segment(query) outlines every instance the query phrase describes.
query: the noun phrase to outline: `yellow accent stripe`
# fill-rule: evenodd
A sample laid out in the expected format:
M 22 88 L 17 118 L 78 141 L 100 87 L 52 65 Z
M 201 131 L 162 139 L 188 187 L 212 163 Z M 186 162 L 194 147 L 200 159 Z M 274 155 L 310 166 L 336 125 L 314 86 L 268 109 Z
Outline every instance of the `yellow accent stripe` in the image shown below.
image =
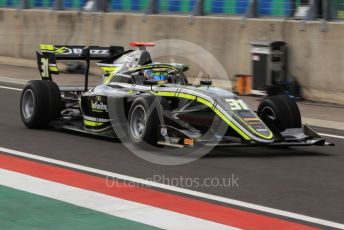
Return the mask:
M 118 71 L 120 69 L 117 67 L 115 67 L 114 71 L 113 69 L 110 75 L 106 78 L 104 79 L 103 84 L 107 84 L 111 82 L 112 79 Z
M 259 119 L 255 117 L 253 118 L 244 118 L 244 121 L 259 121 Z
M 195 100 L 196 98 L 196 96 L 183 93 L 180 93 L 176 95 L 178 97 L 187 99 L 191 100 Z
M 247 125 L 253 132 L 259 136 L 264 138 L 267 139 L 272 139 L 273 135 L 271 131 L 266 127 L 266 128 L 269 132 L 269 134 L 270 135 L 266 136 L 258 132 L 249 125 L 247 123 Z
M 84 120 L 84 125 L 96 127 L 97 126 L 99 126 L 105 123 L 100 122 L 91 121 L 87 120 Z
M 213 104 L 212 104 L 208 101 L 202 98 L 197 98 L 197 101 L 203 104 L 208 106 L 210 108 L 222 119 L 232 128 L 237 132 L 243 137 L 247 140 L 251 140 L 251 138 L 247 135 L 231 121 L 220 111 L 216 108 L 213 107 Z
M 45 44 L 40 44 L 40 49 L 42 50 L 46 50 L 53 51 L 54 50 L 54 46 L 53 45 Z
M 232 128 L 241 135 L 244 139 L 249 140 L 253 140 L 247 135 L 231 121 L 220 111 L 216 108 L 214 108 L 213 104 L 206 100 L 202 98 L 192 95 L 183 93 L 167 92 L 151 92 L 155 95 L 160 96 L 175 97 L 179 97 L 188 99 L 192 100 L 196 100 L 197 97 L 197 101 L 207 106 L 211 109 L 222 119 Z
M 66 47 L 60 47 L 60 48 L 54 51 L 56 52 L 54 53 L 59 54 L 64 52 Z
M 116 70 L 117 67 L 102 66 L 101 66 L 100 68 L 105 71 L 108 72 L 110 72 Z
M 264 138 L 265 139 L 272 139 L 273 135 L 271 131 L 266 126 L 263 122 L 263 124 L 268 131 L 269 131 L 269 135 L 267 136 L 264 135 L 258 132 L 254 129 L 251 126 L 241 119 L 242 118 L 237 115 L 238 114 L 233 113 L 236 117 L 246 124 L 250 129 L 252 131 L 257 135 Z
M 266 136 L 258 132 L 249 125 L 247 124 L 248 127 L 256 134 L 261 137 L 268 139 L 272 139 L 273 135 L 271 131 L 264 125 L 269 132 L 269 134 L 270 135 Z
M 173 69 L 178 71 L 182 71 L 176 67 L 171 65 L 155 64 L 154 66 L 154 64 L 150 66 L 143 66 L 135 67 L 130 70 L 134 71 L 141 70 L 149 69 L 164 68 Z
M 49 70 L 51 71 L 58 72 L 58 68 L 55 66 L 49 66 Z

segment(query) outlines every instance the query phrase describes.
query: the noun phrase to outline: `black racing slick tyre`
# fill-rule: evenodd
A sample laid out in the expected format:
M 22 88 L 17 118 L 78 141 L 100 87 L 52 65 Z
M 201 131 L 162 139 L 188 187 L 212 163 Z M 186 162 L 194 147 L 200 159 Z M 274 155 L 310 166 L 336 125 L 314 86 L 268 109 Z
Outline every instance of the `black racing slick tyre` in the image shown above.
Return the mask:
M 155 101 L 154 99 L 141 97 L 134 100 L 130 108 L 128 118 L 128 135 L 130 140 L 133 144 L 141 146 L 145 144 L 149 144 L 155 146 L 157 145 L 158 137 L 158 131 L 160 120 L 158 115 L 158 111 L 160 108 L 158 103 L 154 103 Z
M 29 128 L 38 129 L 43 128 L 47 128 L 50 122 L 54 120 L 58 120 L 60 116 L 62 105 L 61 95 L 60 91 L 58 87 L 55 83 L 51 81 L 39 80 L 34 80 L 29 82 L 25 87 L 22 92 L 20 103 L 21 118 L 24 124 Z
M 270 96 L 263 99 L 259 105 L 257 113 L 262 120 L 266 123 L 266 125 L 270 126 L 277 128 L 281 132 L 285 131 L 285 129 L 290 128 L 300 128 L 302 125 L 300 112 L 296 102 L 289 97 L 285 95 L 278 95 L 274 96 Z

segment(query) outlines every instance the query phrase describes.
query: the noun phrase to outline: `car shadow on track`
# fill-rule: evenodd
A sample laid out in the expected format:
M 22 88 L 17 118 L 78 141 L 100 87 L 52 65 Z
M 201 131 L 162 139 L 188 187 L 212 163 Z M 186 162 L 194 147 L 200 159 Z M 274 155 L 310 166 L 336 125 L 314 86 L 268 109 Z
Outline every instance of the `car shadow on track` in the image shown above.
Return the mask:
M 266 147 L 219 147 L 214 149 L 208 153 L 201 158 L 229 158 L 233 157 L 238 158 L 263 158 L 290 157 L 309 157 L 313 156 L 321 157 L 332 156 L 332 154 L 325 153 L 317 151 L 313 151 L 302 149 L 305 148 L 321 148 L 312 146 L 313 147 L 291 147 L 283 149 L 270 148 Z M 121 140 L 118 138 L 110 138 L 84 133 L 69 130 L 65 130 L 53 129 L 54 131 L 67 133 L 70 135 L 87 138 L 100 140 L 101 141 L 117 143 L 121 143 Z M 183 154 L 177 154 L 179 149 L 176 149 L 176 155 L 179 155 L 179 157 L 189 157 L 193 158 L 195 156 L 183 156 Z M 159 150 L 157 151 L 152 151 L 152 153 L 161 154 Z
M 215 149 L 203 157 L 206 158 L 219 158 L 224 157 L 222 158 L 235 157 L 264 157 L 268 158 L 283 157 L 290 157 L 311 156 L 318 156 L 325 157 L 332 156 L 332 154 L 306 150 L 297 148 L 292 148 L 292 147 L 284 149 L 279 149 L 259 147 L 237 148 L 219 148 Z
M 97 135 L 96 133 L 92 134 L 92 133 L 81 132 L 74 130 L 69 130 L 58 128 L 53 128 L 50 130 L 59 133 L 65 133 L 73 136 L 80 137 L 84 137 L 86 138 L 99 140 L 104 141 L 119 143 L 121 142 L 119 138 L 109 137 Z

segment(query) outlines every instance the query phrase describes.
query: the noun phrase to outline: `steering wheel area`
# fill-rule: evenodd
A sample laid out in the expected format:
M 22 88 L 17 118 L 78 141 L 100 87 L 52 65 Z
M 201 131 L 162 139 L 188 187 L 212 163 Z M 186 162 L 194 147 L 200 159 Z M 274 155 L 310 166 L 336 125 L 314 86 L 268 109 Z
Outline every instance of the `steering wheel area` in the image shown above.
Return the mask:
M 130 74 L 133 78 L 136 84 L 143 84 L 144 79 L 145 80 L 153 80 L 158 82 L 158 84 L 180 84 L 182 85 L 187 84 L 187 80 L 185 76 L 182 72 L 175 68 L 170 67 L 166 67 L 166 66 L 162 67 L 156 66 L 158 67 L 153 67 L 143 68 L 136 70 L 130 72 Z

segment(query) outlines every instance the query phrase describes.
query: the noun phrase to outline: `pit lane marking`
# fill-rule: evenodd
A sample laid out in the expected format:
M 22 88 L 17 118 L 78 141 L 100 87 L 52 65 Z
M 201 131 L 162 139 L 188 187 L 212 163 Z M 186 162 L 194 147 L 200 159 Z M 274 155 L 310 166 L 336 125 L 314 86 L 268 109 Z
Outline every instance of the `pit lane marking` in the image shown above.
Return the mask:
M 24 85 L 29 81 L 24 79 L 19 79 L 12 76 L 13 77 L 10 77 L 0 76 L 0 82 L 9 83 L 11 84 Z
M 0 152 L 2 152 L 14 155 L 28 158 L 57 165 L 92 173 L 122 180 L 135 183 L 153 187 L 163 189 L 170 191 L 210 200 L 228 204 L 263 212 L 307 222 L 325 226 L 344 230 L 344 224 L 339 223 L 322 219 L 282 210 L 277 209 L 255 204 L 233 199 L 209 194 L 197 191 L 164 184 L 125 175 L 102 170 L 89 167 L 72 163 L 49 158 L 27 153 L 6 148 L 0 147 Z
M 331 137 L 335 138 L 344 139 L 344 136 L 335 135 L 331 134 L 321 133 L 317 133 L 322 136 Z
M 217 222 L 166 209 L 161 208 L 130 200 L 125 199 L 97 191 L 90 190 L 76 186 L 62 183 L 39 177 L 0 168 L 0 184 L 4 186 L 64 202 L 100 212 L 116 217 L 122 218 L 162 229 L 196 229 L 237 230 L 239 229 L 226 224 L 222 224 Z M 64 229 L 65 225 L 62 224 L 61 229 Z M 41 210 L 45 210 L 44 207 L 40 207 Z M 2 220 L 6 225 L 6 221 Z
M 22 91 L 22 89 L 18 88 L 4 86 L 0 86 L 0 88 L 5 89 L 18 91 Z

